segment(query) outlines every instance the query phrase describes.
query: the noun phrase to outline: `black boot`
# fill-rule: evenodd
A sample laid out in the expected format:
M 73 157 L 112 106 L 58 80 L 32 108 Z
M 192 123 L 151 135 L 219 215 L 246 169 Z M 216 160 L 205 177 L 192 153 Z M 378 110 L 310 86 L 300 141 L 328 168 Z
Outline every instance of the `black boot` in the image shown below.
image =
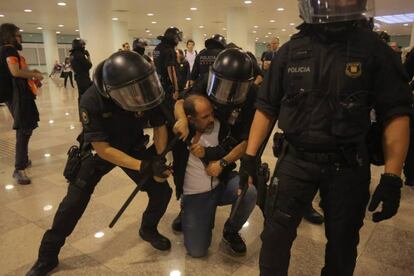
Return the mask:
M 159 233 L 157 229 L 148 229 L 142 228 L 139 230 L 139 234 L 142 239 L 148 242 L 155 248 L 159 250 L 164 251 L 169 250 L 171 247 L 171 243 L 169 239 Z
M 180 232 L 182 232 L 182 221 L 181 214 L 182 216 L 182 211 L 180 211 L 176 218 L 173 220 L 172 227 L 173 231 Z
M 322 215 L 313 208 L 313 206 L 311 206 L 305 211 L 304 218 L 304 219 L 311 223 L 320 225 L 324 223 L 324 219 L 323 215 Z
M 41 261 L 38 259 L 32 267 L 26 274 L 26 276 L 45 276 L 55 268 L 57 267 L 59 263 L 58 259 L 45 261 Z
M 223 234 L 223 242 L 227 245 L 228 245 L 232 252 L 237 255 L 245 255 L 247 250 L 246 245 L 243 239 L 238 232 L 232 232 L 224 231 Z

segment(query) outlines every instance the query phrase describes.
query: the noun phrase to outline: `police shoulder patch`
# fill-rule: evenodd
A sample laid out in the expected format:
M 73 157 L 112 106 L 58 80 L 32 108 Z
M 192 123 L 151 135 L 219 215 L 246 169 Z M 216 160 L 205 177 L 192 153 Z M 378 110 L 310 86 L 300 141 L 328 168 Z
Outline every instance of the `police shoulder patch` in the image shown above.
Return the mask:
M 81 109 L 80 113 L 81 115 L 81 119 L 83 124 L 88 125 L 90 122 L 89 115 L 86 109 Z
M 362 66 L 361 62 L 351 62 L 346 64 L 346 68 L 345 71 L 346 75 L 352 78 L 356 78 L 361 76 L 362 74 Z

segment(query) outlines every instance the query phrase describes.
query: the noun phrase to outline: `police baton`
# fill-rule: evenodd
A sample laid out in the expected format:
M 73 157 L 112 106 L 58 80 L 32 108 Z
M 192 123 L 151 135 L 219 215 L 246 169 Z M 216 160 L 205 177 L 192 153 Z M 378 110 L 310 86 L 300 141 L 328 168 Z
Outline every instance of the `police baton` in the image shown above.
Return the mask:
M 146 181 L 151 177 L 152 177 L 152 174 L 147 172 L 145 174 L 145 171 L 137 186 L 122 206 L 109 225 L 109 228 L 112 228 L 116 223 L 129 205 L 134 198 L 140 190 Z M 172 149 L 176 143 L 180 138 L 180 134 L 178 134 L 174 136 L 174 137 L 167 146 L 161 154 L 159 157 L 164 158 L 168 152 L 172 150 Z

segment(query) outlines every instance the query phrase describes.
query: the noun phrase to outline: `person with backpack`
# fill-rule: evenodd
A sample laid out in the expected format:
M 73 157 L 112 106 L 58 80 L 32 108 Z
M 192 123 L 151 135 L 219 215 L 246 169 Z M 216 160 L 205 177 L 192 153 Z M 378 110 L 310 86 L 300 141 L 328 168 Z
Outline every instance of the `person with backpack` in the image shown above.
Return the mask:
M 28 157 L 28 144 L 33 131 L 38 126 L 39 114 L 35 103 L 37 88 L 35 81 L 40 81 L 44 78 L 39 70 L 29 70 L 28 66 L 23 56 L 17 52 L 22 50 L 22 37 L 17 26 L 10 23 L 5 23 L 0 26 L 0 41 L 1 45 L 0 60 L 0 102 L 6 103 L 14 120 L 13 127 L 16 131 L 15 169 L 13 173 L 13 178 L 15 178 L 18 184 L 25 185 L 30 184 L 31 180 L 26 173 L 26 168 L 30 166 L 31 162 Z

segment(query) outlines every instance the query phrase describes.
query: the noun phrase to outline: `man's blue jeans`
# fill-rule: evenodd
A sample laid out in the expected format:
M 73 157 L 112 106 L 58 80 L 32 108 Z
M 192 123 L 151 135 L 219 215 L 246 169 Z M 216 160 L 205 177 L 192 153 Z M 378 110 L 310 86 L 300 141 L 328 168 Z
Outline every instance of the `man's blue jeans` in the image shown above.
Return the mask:
M 239 186 L 239 178 L 237 174 L 233 174 L 227 183 L 222 183 L 212 190 L 204 193 L 182 196 L 182 226 L 184 237 L 184 243 L 189 255 L 193 257 L 201 257 L 205 256 L 211 243 L 212 231 L 214 227 L 215 215 L 217 206 L 222 206 L 231 204 L 234 205 L 238 197 L 237 193 Z M 250 186 L 242 203 L 241 203 L 232 223 L 227 220 L 224 227 L 224 231 L 229 232 L 238 232 L 247 220 L 256 205 L 257 192 L 254 186 Z

